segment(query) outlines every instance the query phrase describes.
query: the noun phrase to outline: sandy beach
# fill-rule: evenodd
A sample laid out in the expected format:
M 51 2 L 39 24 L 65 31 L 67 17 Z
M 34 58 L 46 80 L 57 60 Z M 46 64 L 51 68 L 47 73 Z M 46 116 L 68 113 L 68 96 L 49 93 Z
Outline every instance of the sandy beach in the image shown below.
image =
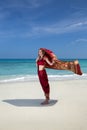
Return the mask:
M 50 96 L 51 98 L 50 103 L 51 104 L 43 106 L 39 104 L 44 100 L 44 95 L 40 85 L 38 81 L 32 82 L 22 82 L 10 83 L 6 83 L 0 84 L 0 130 L 87 130 L 87 80 L 69 80 L 67 81 L 49 81 L 50 83 L 51 92 Z

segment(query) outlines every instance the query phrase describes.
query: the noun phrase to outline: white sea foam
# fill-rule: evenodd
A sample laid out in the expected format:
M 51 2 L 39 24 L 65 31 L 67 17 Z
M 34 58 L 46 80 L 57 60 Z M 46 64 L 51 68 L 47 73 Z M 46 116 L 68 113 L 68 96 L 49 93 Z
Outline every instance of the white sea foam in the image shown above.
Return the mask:
M 80 76 L 81 75 L 72 74 L 70 75 L 50 75 L 49 78 L 51 80 L 72 80 L 77 79 L 75 80 L 80 79 L 87 79 L 87 74 L 84 74 Z
M 12 82 L 10 83 L 15 82 L 27 82 L 34 81 L 38 81 L 38 76 L 36 75 L 23 75 L 19 76 L 15 76 L 5 77 L 2 79 L 1 77 L 0 82 L 1 83 L 7 83 Z M 73 80 L 76 79 L 74 80 L 83 79 L 87 79 L 87 74 L 84 74 L 81 76 L 74 74 L 70 74 L 68 75 L 48 75 L 49 82 L 50 81 L 55 81 L 59 80 L 57 81 L 62 80 Z

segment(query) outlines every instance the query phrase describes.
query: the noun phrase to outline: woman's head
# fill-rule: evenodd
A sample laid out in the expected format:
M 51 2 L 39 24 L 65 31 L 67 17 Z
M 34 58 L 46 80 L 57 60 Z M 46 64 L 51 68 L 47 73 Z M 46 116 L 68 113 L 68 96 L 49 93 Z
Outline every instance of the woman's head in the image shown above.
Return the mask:
M 41 49 L 39 49 L 38 54 L 41 58 L 42 57 L 45 55 L 45 51 Z

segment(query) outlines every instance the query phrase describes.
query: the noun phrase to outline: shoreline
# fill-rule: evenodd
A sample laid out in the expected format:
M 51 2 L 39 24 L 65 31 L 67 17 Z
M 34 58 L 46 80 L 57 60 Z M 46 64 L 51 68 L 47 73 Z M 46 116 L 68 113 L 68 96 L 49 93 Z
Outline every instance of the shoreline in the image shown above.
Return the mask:
M 40 80 L 38 80 L 38 76 L 36 75 L 12 75 L 14 76 L 10 75 L 12 76 L 6 76 L 0 77 L 0 84 L 4 83 L 8 83 L 12 82 L 10 83 L 21 82 L 34 82 L 35 80 L 35 82 Z M 65 81 L 72 80 L 87 80 L 87 74 L 85 73 L 86 74 L 82 73 L 84 74 L 80 76 L 80 75 L 73 74 L 61 75 L 48 75 L 49 82 L 50 81 L 63 81 L 67 80 Z

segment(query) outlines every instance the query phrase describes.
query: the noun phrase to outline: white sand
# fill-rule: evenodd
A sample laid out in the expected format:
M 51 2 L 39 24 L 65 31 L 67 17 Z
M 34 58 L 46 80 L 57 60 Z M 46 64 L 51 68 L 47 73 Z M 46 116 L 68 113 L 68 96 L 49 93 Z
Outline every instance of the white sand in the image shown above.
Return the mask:
M 72 80 L 68 81 L 50 81 L 51 89 L 51 97 L 52 101 L 51 105 L 45 106 L 41 106 L 40 104 L 43 100 L 44 99 L 44 95 L 40 85 L 38 81 L 32 82 L 12 83 L 0 84 L 0 130 L 87 130 L 87 80 Z

